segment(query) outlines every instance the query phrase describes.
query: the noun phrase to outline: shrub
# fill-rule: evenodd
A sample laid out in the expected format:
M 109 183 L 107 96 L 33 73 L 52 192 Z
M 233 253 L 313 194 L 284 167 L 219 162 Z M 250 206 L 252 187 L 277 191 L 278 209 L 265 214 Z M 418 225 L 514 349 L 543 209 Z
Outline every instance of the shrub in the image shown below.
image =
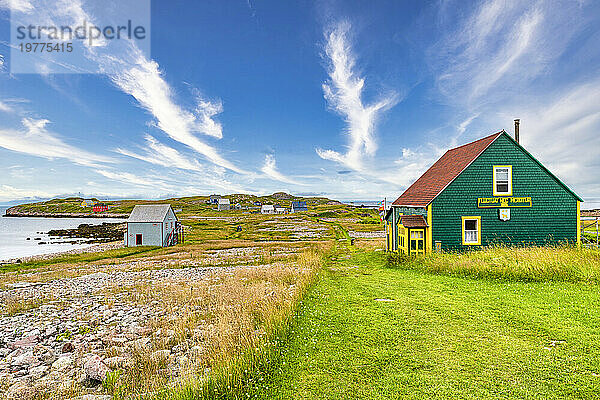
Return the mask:
M 325 211 L 327 212 L 323 212 L 316 215 L 317 217 L 326 218 L 333 218 L 337 217 L 337 214 L 335 212 L 331 211 Z
M 381 222 L 379 219 L 371 217 L 367 218 L 365 218 L 358 222 L 361 224 L 380 224 Z

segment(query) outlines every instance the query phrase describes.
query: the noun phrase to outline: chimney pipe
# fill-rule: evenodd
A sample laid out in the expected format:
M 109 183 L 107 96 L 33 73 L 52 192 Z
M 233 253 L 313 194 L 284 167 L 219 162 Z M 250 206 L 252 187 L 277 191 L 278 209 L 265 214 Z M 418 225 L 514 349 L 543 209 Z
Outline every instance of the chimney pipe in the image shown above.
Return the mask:
M 514 122 L 514 130 L 515 140 L 518 144 L 519 142 L 519 129 L 520 119 L 515 119 Z

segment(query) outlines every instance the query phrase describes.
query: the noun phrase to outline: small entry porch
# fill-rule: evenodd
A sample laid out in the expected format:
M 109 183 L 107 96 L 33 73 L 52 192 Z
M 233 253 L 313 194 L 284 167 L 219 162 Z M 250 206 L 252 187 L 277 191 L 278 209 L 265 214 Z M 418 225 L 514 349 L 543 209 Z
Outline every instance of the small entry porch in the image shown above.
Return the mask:
M 425 254 L 426 250 L 426 236 L 428 233 L 428 225 L 424 217 L 420 215 L 402 215 L 398 221 L 398 252 L 402 254 L 412 255 L 421 254 Z

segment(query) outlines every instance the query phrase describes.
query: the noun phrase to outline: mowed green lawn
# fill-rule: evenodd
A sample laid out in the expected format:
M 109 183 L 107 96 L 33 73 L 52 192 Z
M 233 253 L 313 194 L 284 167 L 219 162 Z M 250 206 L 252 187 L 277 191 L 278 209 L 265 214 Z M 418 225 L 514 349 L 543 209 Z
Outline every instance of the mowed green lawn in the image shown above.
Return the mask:
M 276 371 L 260 384 L 257 391 L 260 398 L 295 399 L 486 398 L 600 398 L 600 286 L 556 282 L 536 283 L 497 281 L 437 275 L 419 271 L 386 268 L 383 253 L 355 252 L 349 260 L 335 260 L 307 297 L 301 308 L 293 331 L 281 346 L 280 359 L 276 361 Z

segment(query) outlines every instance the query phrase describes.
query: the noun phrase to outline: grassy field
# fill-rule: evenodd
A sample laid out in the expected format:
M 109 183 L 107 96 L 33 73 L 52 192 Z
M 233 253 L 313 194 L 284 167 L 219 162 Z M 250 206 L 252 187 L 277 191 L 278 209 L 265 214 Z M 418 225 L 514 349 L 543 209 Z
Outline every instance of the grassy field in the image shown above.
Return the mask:
M 135 398 L 170 399 L 260 399 L 523 398 L 600 398 L 600 253 L 596 250 L 567 247 L 514 248 L 496 247 L 474 252 L 433 254 L 414 258 L 390 256 L 381 251 L 383 239 L 358 239 L 350 246 L 350 233 L 382 230 L 376 212 L 315 200 L 307 212 L 289 215 L 262 215 L 243 210 L 220 212 L 207 205 L 205 196 L 172 200 L 186 231 L 186 244 L 168 248 L 126 248 L 5 266 L 0 269 L 0 288 L 6 289 L 16 282 L 68 279 L 98 272 L 126 272 L 173 268 L 224 267 L 194 282 L 163 281 L 150 285 L 113 288 L 110 294 L 127 293 L 127 300 L 139 305 L 158 303 L 168 311 L 147 323 L 153 332 L 174 331 L 168 339 L 152 339 L 150 350 L 135 353 L 130 368 L 113 370 L 98 391 L 116 399 Z M 165 371 L 167 361 L 152 355 L 175 347 L 185 347 L 185 374 L 174 381 Z M 56 298 L 13 299 L 5 304 L 6 315 L 24 314 Z M 130 210 L 134 203 L 122 202 L 116 212 Z M 256 197 L 230 199 L 252 205 Z M 263 202 L 288 202 L 265 196 Z
M 544 282 L 528 282 L 455 276 L 444 273 L 434 274 L 421 270 L 390 266 L 382 252 L 356 251 L 350 258 L 338 257 L 303 303 L 292 331 L 281 346 L 273 372 L 251 393 L 255 397 L 269 399 L 304 399 L 477 398 L 599 398 L 600 390 L 600 292 L 596 285 L 548 280 Z

